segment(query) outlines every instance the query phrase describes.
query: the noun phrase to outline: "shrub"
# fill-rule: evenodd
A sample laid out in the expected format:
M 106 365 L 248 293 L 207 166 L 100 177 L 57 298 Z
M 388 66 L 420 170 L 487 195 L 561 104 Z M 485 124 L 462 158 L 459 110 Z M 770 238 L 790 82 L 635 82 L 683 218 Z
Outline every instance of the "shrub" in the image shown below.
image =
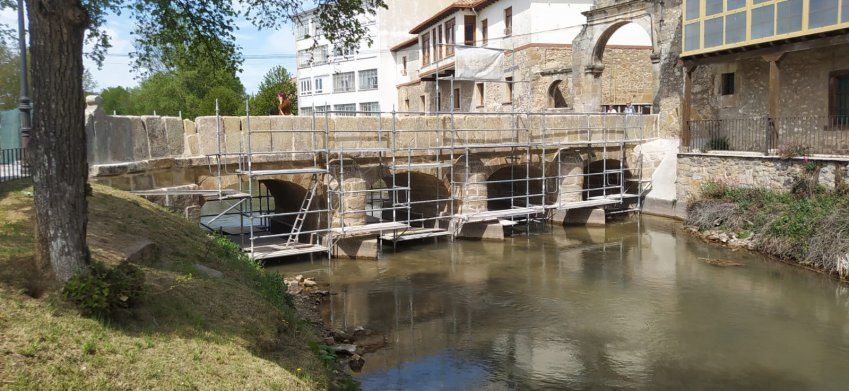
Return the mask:
M 721 151 L 730 150 L 730 143 L 727 137 L 723 136 L 718 136 L 712 138 L 705 144 L 703 149 L 706 151 L 718 150 Z
M 778 148 L 778 155 L 783 159 L 789 159 L 793 158 L 807 155 L 810 151 L 810 147 L 800 143 L 796 142 L 789 143 L 783 144 Z
M 700 193 L 701 197 L 707 199 L 721 199 L 725 197 L 728 190 L 729 186 L 723 182 L 719 181 L 709 181 L 701 184 Z
M 88 270 L 71 278 L 62 290 L 63 296 L 77 306 L 83 314 L 101 317 L 112 317 L 133 307 L 142 296 L 144 288 L 144 274 L 139 268 L 127 262 L 123 262 L 114 268 L 109 268 L 101 262 L 93 262 Z

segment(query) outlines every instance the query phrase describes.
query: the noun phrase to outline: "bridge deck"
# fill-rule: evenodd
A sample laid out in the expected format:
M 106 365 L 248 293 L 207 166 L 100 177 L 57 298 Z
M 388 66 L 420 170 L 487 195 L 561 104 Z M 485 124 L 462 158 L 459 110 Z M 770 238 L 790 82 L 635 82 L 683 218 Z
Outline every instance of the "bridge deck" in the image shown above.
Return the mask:
M 248 194 L 229 189 L 223 189 L 219 194 L 219 190 L 183 189 L 172 189 L 164 188 L 162 189 L 157 189 L 133 191 L 130 193 L 141 196 L 175 196 L 196 195 L 204 197 L 208 201 L 214 201 L 235 199 L 248 198 Z
M 383 240 L 391 241 L 395 242 L 413 240 L 426 238 L 447 236 L 451 235 L 451 232 L 447 230 L 438 228 L 413 228 L 403 232 L 394 232 L 390 234 L 386 234 L 379 237 Z
M 363 234 L 377 232 L 397 230 L 401 230 L 409 228 L 407 224 L 396 222 L 387 222 L 383 223 L 377 223 L 353 226 L 349 226 L 332 228 L 330 231 L 335 234 Z
M 239 175 L 244 175 L 252 177 L 266 176 L 285 175 L 313 174 L 326 173 L 327 171 L 326 169 L 312 167 L 308 168 L 288 169 L 264 170 L 254 170 L 250 171 L 238 170 L 237 173 Z
M 638 198 L 640 195 L 629 193 L 625 193 L 623 194 L 612 194 L 605 196 L 599 196 L 589 197 L 586 201 L 569 202 L 561 204 L 554 204 L 545 206 L 548 209 L 565 210 L 589 208 L 594 207 L 619 204 L 623 202 L 623 200 L 633 198 Z
M 526 207 L 509 209 L 465 214 L 455 214 L 454 217 L 459 219 L 464 222 L 478 222 L 496 220 L 503 218 L 541 213 L 545 213 L 545 208 L 541 206 L 533 206 L 531 207 Z
M 287 246 L 283 244 L 273 244 L 271 245 L 256 246 L 251 254 L 252 258 L 256 260 L 269 259 L 290 256 L 324 252 L 328 251 L 327 247 L 314 244 L 298 244 L 290 246 Z

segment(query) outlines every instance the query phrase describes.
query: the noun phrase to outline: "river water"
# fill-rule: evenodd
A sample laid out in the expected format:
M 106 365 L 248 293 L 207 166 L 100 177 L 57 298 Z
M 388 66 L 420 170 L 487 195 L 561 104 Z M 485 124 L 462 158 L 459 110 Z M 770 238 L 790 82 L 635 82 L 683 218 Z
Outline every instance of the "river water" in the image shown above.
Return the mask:
M 844 390 L 849 388 L 849 287 L 817 274 L 742 251 L 737 252 L 704 243 L 683 233 L 675 221 L 644 217 L 641 222 L 622 222 L 603 228 L 552 228 L 552 232 L 511 238 L 502 243 L 465 241 L 413 244 L 394 251 L 386 248 L 380 261 L 304 261 L 270 267 L 285 274 L 302 273 L 330 283 L 335 293 L 324 315 L 338 328 L 361 326 L 384 333 L 389 344 L 382 350 L 365 356 L 366 364 L 358 378 L 365 390 L 582 389 L 733 389 Z M 744 264 L 738 267 L 714 267 L 699 258 L 728 259 Z

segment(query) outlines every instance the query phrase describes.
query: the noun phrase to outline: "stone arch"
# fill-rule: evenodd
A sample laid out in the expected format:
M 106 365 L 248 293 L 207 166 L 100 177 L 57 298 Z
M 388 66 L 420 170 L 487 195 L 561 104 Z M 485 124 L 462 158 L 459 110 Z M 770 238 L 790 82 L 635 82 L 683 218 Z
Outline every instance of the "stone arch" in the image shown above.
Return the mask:
M 614 4 L 610 1 L 597 1 L 591 10 L 586 12 L 587 22 L 573 42 L 572 60 L 574 72 L 573 76 L 574 110 L 578 112 L 598 112 L 601 107 L 601 75 L 604 69 L 602 62 L 604 49 L 611 36 L 621 27 L 630 23 L 638 24 L 649 33 L 652 49 L 653 94 L 654 100 L 653 104 L 657 105 L 661 51 L 658 39 L 660 29 L 657 20 L 662 20 L 661 12 L 654 3 L 641 0 L 628 0 Z
M 411 226 L 434 228 L 447 228 L 448 222 L 436 218 L 452 216 L 449 182 L 434 175 L 427 173 L 412 171 L 405 171 L 387 175 L 383 178 L 384 182 L 391 185 L 393 182 L 396 186 L 409 188 L 410 214 L 410 219 L 420 221 L 412 221 Z M 389 210 L 383 212 L 383 219 L 401 221 L 407 219 L 407 211 L 402 209 L 393 211 Z M 398 202 L 403 203 L 407 201 L 408 191 L 397 191 Z
M 568 103 L 565 97 L 568 94 L 564 94 L 564 90 L 567 86 L 563 80 L 557 79 L 552 82 L 549 86 L 547 91 L 548 101 L 548 108 L 568 108 Z
M 523 207 L 543 204 L 542 186 L 543 182 L 541 168 L 536 165 L 527 166 L 522 164 L 503 166 L 490 174 L 487 179 L 487 210 L 504 210 L 513 207 Z M 505 197 L 513 197 L 512 200 Z
M 299 212 L 307 192 L 308 179 L 306 183 L 302 180 L 296 182 L 279 179 L 270 179 L 260 181 L 274 199 L 274 214 Z M 282 216 L 270 218 L 268 223 L 270 232 L 274 234 L 282 234 L 291 232 L 296 215 Z M 307 214 L 302 228 L 302 232 L 317 230 L 326 227 L 326 214 L 317 212 Z M 311 204 L 309 210 L 318 211 L 326 208 L 326 186 L 320 185 L 316 195 Z M 308 233 L 301 236 L 309 235 Z
M 632 178 L 632 174 L 626 165 L 618 159 L 598 159 L 600 160 L 588 161 L 584 167 L 585 174 L 583 182 L 583 199 L 586 200 L 592 197 L 615 194 L 620 194 L 619 187 L 624 179 L 627 185 L 628 180 Z M 624 167 L 624 178 L 620 174 L 620 170 Z

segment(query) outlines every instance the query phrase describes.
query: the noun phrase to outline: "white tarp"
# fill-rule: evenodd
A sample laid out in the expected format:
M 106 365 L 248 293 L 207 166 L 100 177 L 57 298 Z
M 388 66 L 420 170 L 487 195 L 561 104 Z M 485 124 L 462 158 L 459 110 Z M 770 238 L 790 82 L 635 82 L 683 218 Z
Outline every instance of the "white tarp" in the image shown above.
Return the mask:
M 462 80 L 503 81 L 505 77 L 504 68 L 504 51 L 477 47 L 469 47 L 457 46 L 455 50 L 455 79 Z

